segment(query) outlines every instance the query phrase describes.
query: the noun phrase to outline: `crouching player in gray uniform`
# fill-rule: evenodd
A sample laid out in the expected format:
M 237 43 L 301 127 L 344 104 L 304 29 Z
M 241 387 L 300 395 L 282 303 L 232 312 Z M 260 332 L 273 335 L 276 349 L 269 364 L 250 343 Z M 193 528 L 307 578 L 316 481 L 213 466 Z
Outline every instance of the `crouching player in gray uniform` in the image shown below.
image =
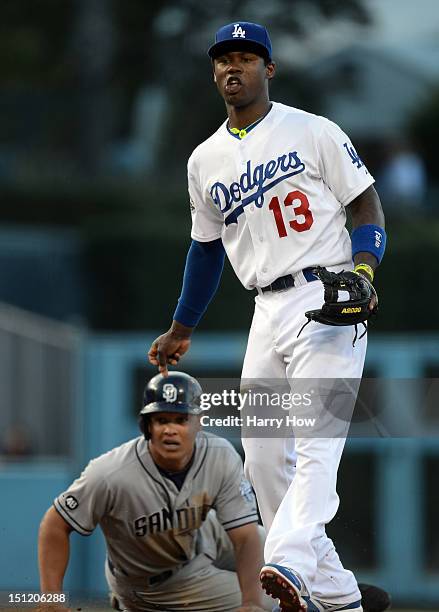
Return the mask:
M 166 378 L 158 374 L 145 386 L 144 403 L 139 419 L 143 435 L 124 444 L 91 461 L 77 480 L 57 498 L 42 520 L 39 538 L 39 557 L 41 588 L 43 592 L 61 591 L 69 556 L 69 535 L 73 530 L 83 535 L 90 535 L 98 524 L 102 528 L 107 548 L 106 575 L 115 606 L 128 611 L 148 611 L 258 612 L 272 609 L 273 600 L 264 599 L 258 576 L 263 563 L 262 544 L 254 495 L 244 476 L 240 456 L 228 441 L 201 431 L 199 418 L 201 387 L 195 379 L 181 372 L 173 372 Z
M 201 388 L 195 379 L 181 372 L 171 372 L 168 377 L 156 376 L 145 387 L 143 408 L 138 419 L 143 435 L 130 441 L 91 461 L 82 474 L 47 512 L 41 524 L 39 542 L 41 592 L 61 592 L 69 557 L 69 536 L 72 531 L 89 536 L 99 524 L 105 536 L 107 547 L 106 575 L 115 609 L 130 611 L 258 612 L 272 609 L 274 601 L 263 594 L 260 587 L 259 571 L 263 564 L 263 536 L 257 525 L 258 518 L 253 493 L 243 474 L 241 459 L 229 442 L 212 434 L 201 432 L 199 419 Z M 388 605 L 388 594 L 375 586 L 361 585 L 364 612 L 382 612 Z

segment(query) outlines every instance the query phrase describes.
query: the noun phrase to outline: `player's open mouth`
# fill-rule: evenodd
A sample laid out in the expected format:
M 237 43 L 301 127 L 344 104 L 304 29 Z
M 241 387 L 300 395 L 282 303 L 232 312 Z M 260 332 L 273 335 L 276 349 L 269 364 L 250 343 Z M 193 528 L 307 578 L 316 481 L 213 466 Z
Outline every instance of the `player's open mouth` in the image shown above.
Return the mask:
M 165 446 L 170 447 L 176 447 L 180 446 L 180 443 L 175 441 L 166 441 L 166 439 L 163 443 Z
M 241 88 L 242 84 L 239 78 L 237 77 L 229 77 L 226 82 L 225 91 L 228 93 L 236 93 Z

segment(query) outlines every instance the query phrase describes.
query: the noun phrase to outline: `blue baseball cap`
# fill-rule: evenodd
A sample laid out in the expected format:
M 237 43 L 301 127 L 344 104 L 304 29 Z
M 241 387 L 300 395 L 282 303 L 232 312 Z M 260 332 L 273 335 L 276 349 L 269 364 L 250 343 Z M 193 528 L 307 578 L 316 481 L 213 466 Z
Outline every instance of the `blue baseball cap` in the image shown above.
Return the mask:
M 247 49 L 271 61 L 272 47 L 269 35 L 267 30 L 264 26 L 254 23 L 242 21 L 229 24 L 222 27 L 216 32 L 215 38 L 215 42 L 208 50 L 209 56 L 213 59 L 226 52 L 236 50 Z

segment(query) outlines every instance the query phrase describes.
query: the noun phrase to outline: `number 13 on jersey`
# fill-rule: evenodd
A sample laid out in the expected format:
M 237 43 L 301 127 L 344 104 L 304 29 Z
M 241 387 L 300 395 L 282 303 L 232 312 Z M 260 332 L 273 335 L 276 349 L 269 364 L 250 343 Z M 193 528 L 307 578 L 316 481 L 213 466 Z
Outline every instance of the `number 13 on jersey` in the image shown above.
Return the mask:
M 294 219 L 289 221 L 289 225 L 294 231 L 301 232 L 309 230 L 314 221 L 312 213 L 309 207 L 309 201 L 306 195 L 300 191 L 296 190 L 289 193 L 286 197 L 283 203 L 285 207 L 292 206 L 295 202 L 299 202 L 299 206 L 293 206 L 294 214 L 297 217 L 301 215 L 303 216 L 303 220 Z M 287 236 L 287 229 L 284 220 L 281 206 L 278 197 L 274 196 L 271 200 L 268 208 L 272 211 L 280 239 Z

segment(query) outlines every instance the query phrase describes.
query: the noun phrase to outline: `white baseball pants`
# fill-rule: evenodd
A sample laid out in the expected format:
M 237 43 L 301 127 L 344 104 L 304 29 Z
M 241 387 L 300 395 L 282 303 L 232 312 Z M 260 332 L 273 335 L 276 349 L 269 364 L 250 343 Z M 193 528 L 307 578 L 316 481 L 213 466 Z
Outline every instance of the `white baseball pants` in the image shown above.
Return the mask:
M 245 472 L 255 491 L 264 525 L 268 533 L 265 548 L 265 562 L 279 564 L 296 570 L 314 596 L 328 602 L 349 603 L 361 597 L 354 574 L 343 567 L 332 542 L 325 533 L 325 526 L 336 514 L 339 503 L 336 487 L 337 472 L 349 425 L 347 421 L 338 420 L 327 410 L 323 420 L 336 422 L 336 427 L 320 430 L 301 438 L 300 428 L 292 428 L 291 437 L 245 437 L 245 430 L 242 441 L 245 453 Z M 250 331 L 242 375 L 243 384 L 257 380 L 287 380 L 293 393 L 298 386 L 303 389 L 308 379 L 315 388 L 317 378 L 325 386 L 325 379 L 351 379 L 348 384 L 361 379 L 366 351 L 366 336 L 353 345 L 354 330 L 352 326 L 332 327 L 312 322 L 297 336 L 305 320 L 304 311 L 320 308 L 323 302 L 323 286 L 319 281 L 307 282 L 300 272 L 293 288 L 280 292 L 260 294 L 255 298 L 255 312 Z M 325 398 L 317 394 L 324 407 Z M 355 388 L 349 400 L 355 399 Z M 301 417 L 307 409 L 301 407 Z

